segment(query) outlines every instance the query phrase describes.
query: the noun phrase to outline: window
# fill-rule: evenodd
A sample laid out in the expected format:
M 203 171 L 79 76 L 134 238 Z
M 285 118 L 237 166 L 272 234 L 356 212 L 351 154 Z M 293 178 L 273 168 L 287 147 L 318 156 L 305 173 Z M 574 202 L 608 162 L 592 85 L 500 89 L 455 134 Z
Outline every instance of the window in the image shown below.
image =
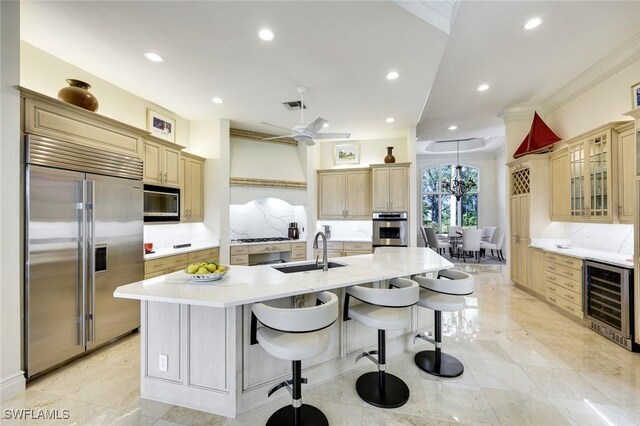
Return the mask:
M 456 198 L 446 191 L 443 185 L 443 179 L 451 181 L 456 165 L 446 164 L 435 166 L 422 171 L 422 220 L 425 225 L 432 226 L 440 233 L 448 233 L 449 225 L 457 225 L 466 228 L 476 228 L 478 224 L 478 200 L 479 194 L 478 190 L 479 174 L 478 169 L 467 166 L 462 166 L 462 178 L 471 177 L 476 184 L 462 196 L 460 202 L 456 202 Z

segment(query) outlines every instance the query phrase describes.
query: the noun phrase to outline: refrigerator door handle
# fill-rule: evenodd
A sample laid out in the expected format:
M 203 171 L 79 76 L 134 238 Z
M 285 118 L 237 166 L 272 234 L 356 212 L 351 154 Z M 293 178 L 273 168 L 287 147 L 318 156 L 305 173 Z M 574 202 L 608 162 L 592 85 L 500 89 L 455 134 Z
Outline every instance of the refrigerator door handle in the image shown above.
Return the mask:
M 81 183 L 81 203 L 79 203 L 78 208 L 81 213 L 79 240 L 80 246 L 80 258 L 81 268 L 80 275 L 81 297 L 79 321 L 80 331 L 79 341 L 78 344 L 85 347 L 87 339 L 87 313 L 88 309 L 87 304 L 87 261 L 88 257 L 87 248 L 87 216 L 86 203 L 88 187 L 87 186 L 88 182 L 84 179 Z
M 87 218 L 87 254 L 86 261 L 88 262 L 87 277 L 87 288 L 89 303 L 88 301 L 89 308 L 87 312 L 88 334 L 87 342 L 95 342 L 95 320 L 94 316 L 95 310 L 95 244 L 94 240 L 95 234 L 95 181 L 86 181 L 87 185 L 86 212 Z

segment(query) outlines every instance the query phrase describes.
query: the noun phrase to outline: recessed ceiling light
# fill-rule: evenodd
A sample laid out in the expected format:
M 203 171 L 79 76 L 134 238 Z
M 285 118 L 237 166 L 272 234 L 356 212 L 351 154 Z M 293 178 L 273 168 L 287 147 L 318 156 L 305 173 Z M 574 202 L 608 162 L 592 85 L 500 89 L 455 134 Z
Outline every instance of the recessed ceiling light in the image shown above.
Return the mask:
M 478 86 L 477 91 L 484 91 L 488 90 L 490 86 L 487 84 L 480 84 L 482 85 Z
M 392 117 L 388 117 L 385 121 L 388 123 L 392 123 L 396 120 Z
M 541 19 L 536 17 L 537 18 L 533 18 L 526 22 L 523 27 L 526 30 L 530 30 L 535 28 L 539 26 L 542 22 L 542 20 Z
M 264 28 L 259 31 L 259 36 L 262 40 L 269 41 L 273 39 L 274 37 L 274 35 L 272 31 L 268 29 Z
M 212 102 L 216 104 L 222 104 L 223 102 L 223 100 L 222 99 L 218 97 L 214 97 L 213 99 L 212 97 Z
M 399 77 L 399 73 L 395 71 L 390 71 L 386 76 L 387 79 L 390 80 L 394 80 L 398 78 Z
M 323 126 L 323 128 L 328 128 L 329 127 L 329 123 L 324 123 Z
M 448 130 L 456 130 L 458 127 L 456 125 L 452 125 L 448 127 Z
M 145 52 L 144 54 L 147 59 L 154 62 L 162 62 L 164 61 L 163 57 L 156 53 L 152 52 Z

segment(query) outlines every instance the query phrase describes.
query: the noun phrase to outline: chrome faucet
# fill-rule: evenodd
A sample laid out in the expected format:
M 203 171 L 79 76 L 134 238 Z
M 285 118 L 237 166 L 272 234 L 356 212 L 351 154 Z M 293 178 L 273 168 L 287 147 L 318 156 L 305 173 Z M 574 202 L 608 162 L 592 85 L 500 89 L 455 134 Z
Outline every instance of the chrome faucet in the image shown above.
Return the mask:
M 323 271 L 328 271 L 327 250 L 327 240 L 326 235 L 322 232 L 317 232 L 314 239 L 313 246 L 314 249 L 318 249 L 318 238 L 322 236 L 323 244 L 323 256 L 322 263 L 318 263 L 318 254 L 316 257 L 316 264 L 317 266 L 321 266 L 323 267 Z

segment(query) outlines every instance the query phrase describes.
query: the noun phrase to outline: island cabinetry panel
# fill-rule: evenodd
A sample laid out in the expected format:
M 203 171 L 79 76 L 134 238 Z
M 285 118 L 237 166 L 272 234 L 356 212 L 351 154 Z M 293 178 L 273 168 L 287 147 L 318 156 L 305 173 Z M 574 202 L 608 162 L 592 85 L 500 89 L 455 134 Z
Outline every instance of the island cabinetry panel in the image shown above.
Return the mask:
M 199 222 L 203 221 L 204 215 L 204 167 L 205 159 L 188 153 L 182 152 L 180 160 L 180 177 L 181 199 L 180 203 L 181 213 L 181 222 Z
M 352 169 L 339 171 L 335 170 L 318 170 L 318 220 L 367 220 L 371 219 L 371 169 L 366 169 Z
M 144 175 L 143 179 L 144 183 L 173 187 L 180 187 L 180 160 L 181 156 L 180 151 L 183 147 L 154 138 L 153 140 L 149 139 L 144 139 Z
M 181 352 L 181 328 L 182 324 L 181 305 L 171 303 L 145 302 L 146 306 L 144 323 L 146 330 L 144 342 L 146 358 L 146 369 L 145 376 L 148 377 L 182 383 Z M 166 357 L 166 368 L 161 368 L 160 357 Z
M 67 141 L 142 158 L 142 137 L 146 132 L 81 108 L 20 87 L 23 100 L 23 131 L 27 133 Z
M 373 211 L 409 212 L 409 163 L 395 163 L 393 164 L 379 164 L 371 165 L 372 173 L 372 207 Z
M 190 385 L 213 390 L 228 390 L 228 373 L 226 368 L 227 338 L 226 332 L 228 328 L 226 310 L 196 306 L 185 306 L 188 310 L 187 326 L 188 332 L 188 376 Z
M 563 311 L 581 319 L 583 318 L 582 261 L 583 260 L 553 253 L 546 253 L 545 257 L 546 271 L 546 289 L 545 293 L 547 301 Z

